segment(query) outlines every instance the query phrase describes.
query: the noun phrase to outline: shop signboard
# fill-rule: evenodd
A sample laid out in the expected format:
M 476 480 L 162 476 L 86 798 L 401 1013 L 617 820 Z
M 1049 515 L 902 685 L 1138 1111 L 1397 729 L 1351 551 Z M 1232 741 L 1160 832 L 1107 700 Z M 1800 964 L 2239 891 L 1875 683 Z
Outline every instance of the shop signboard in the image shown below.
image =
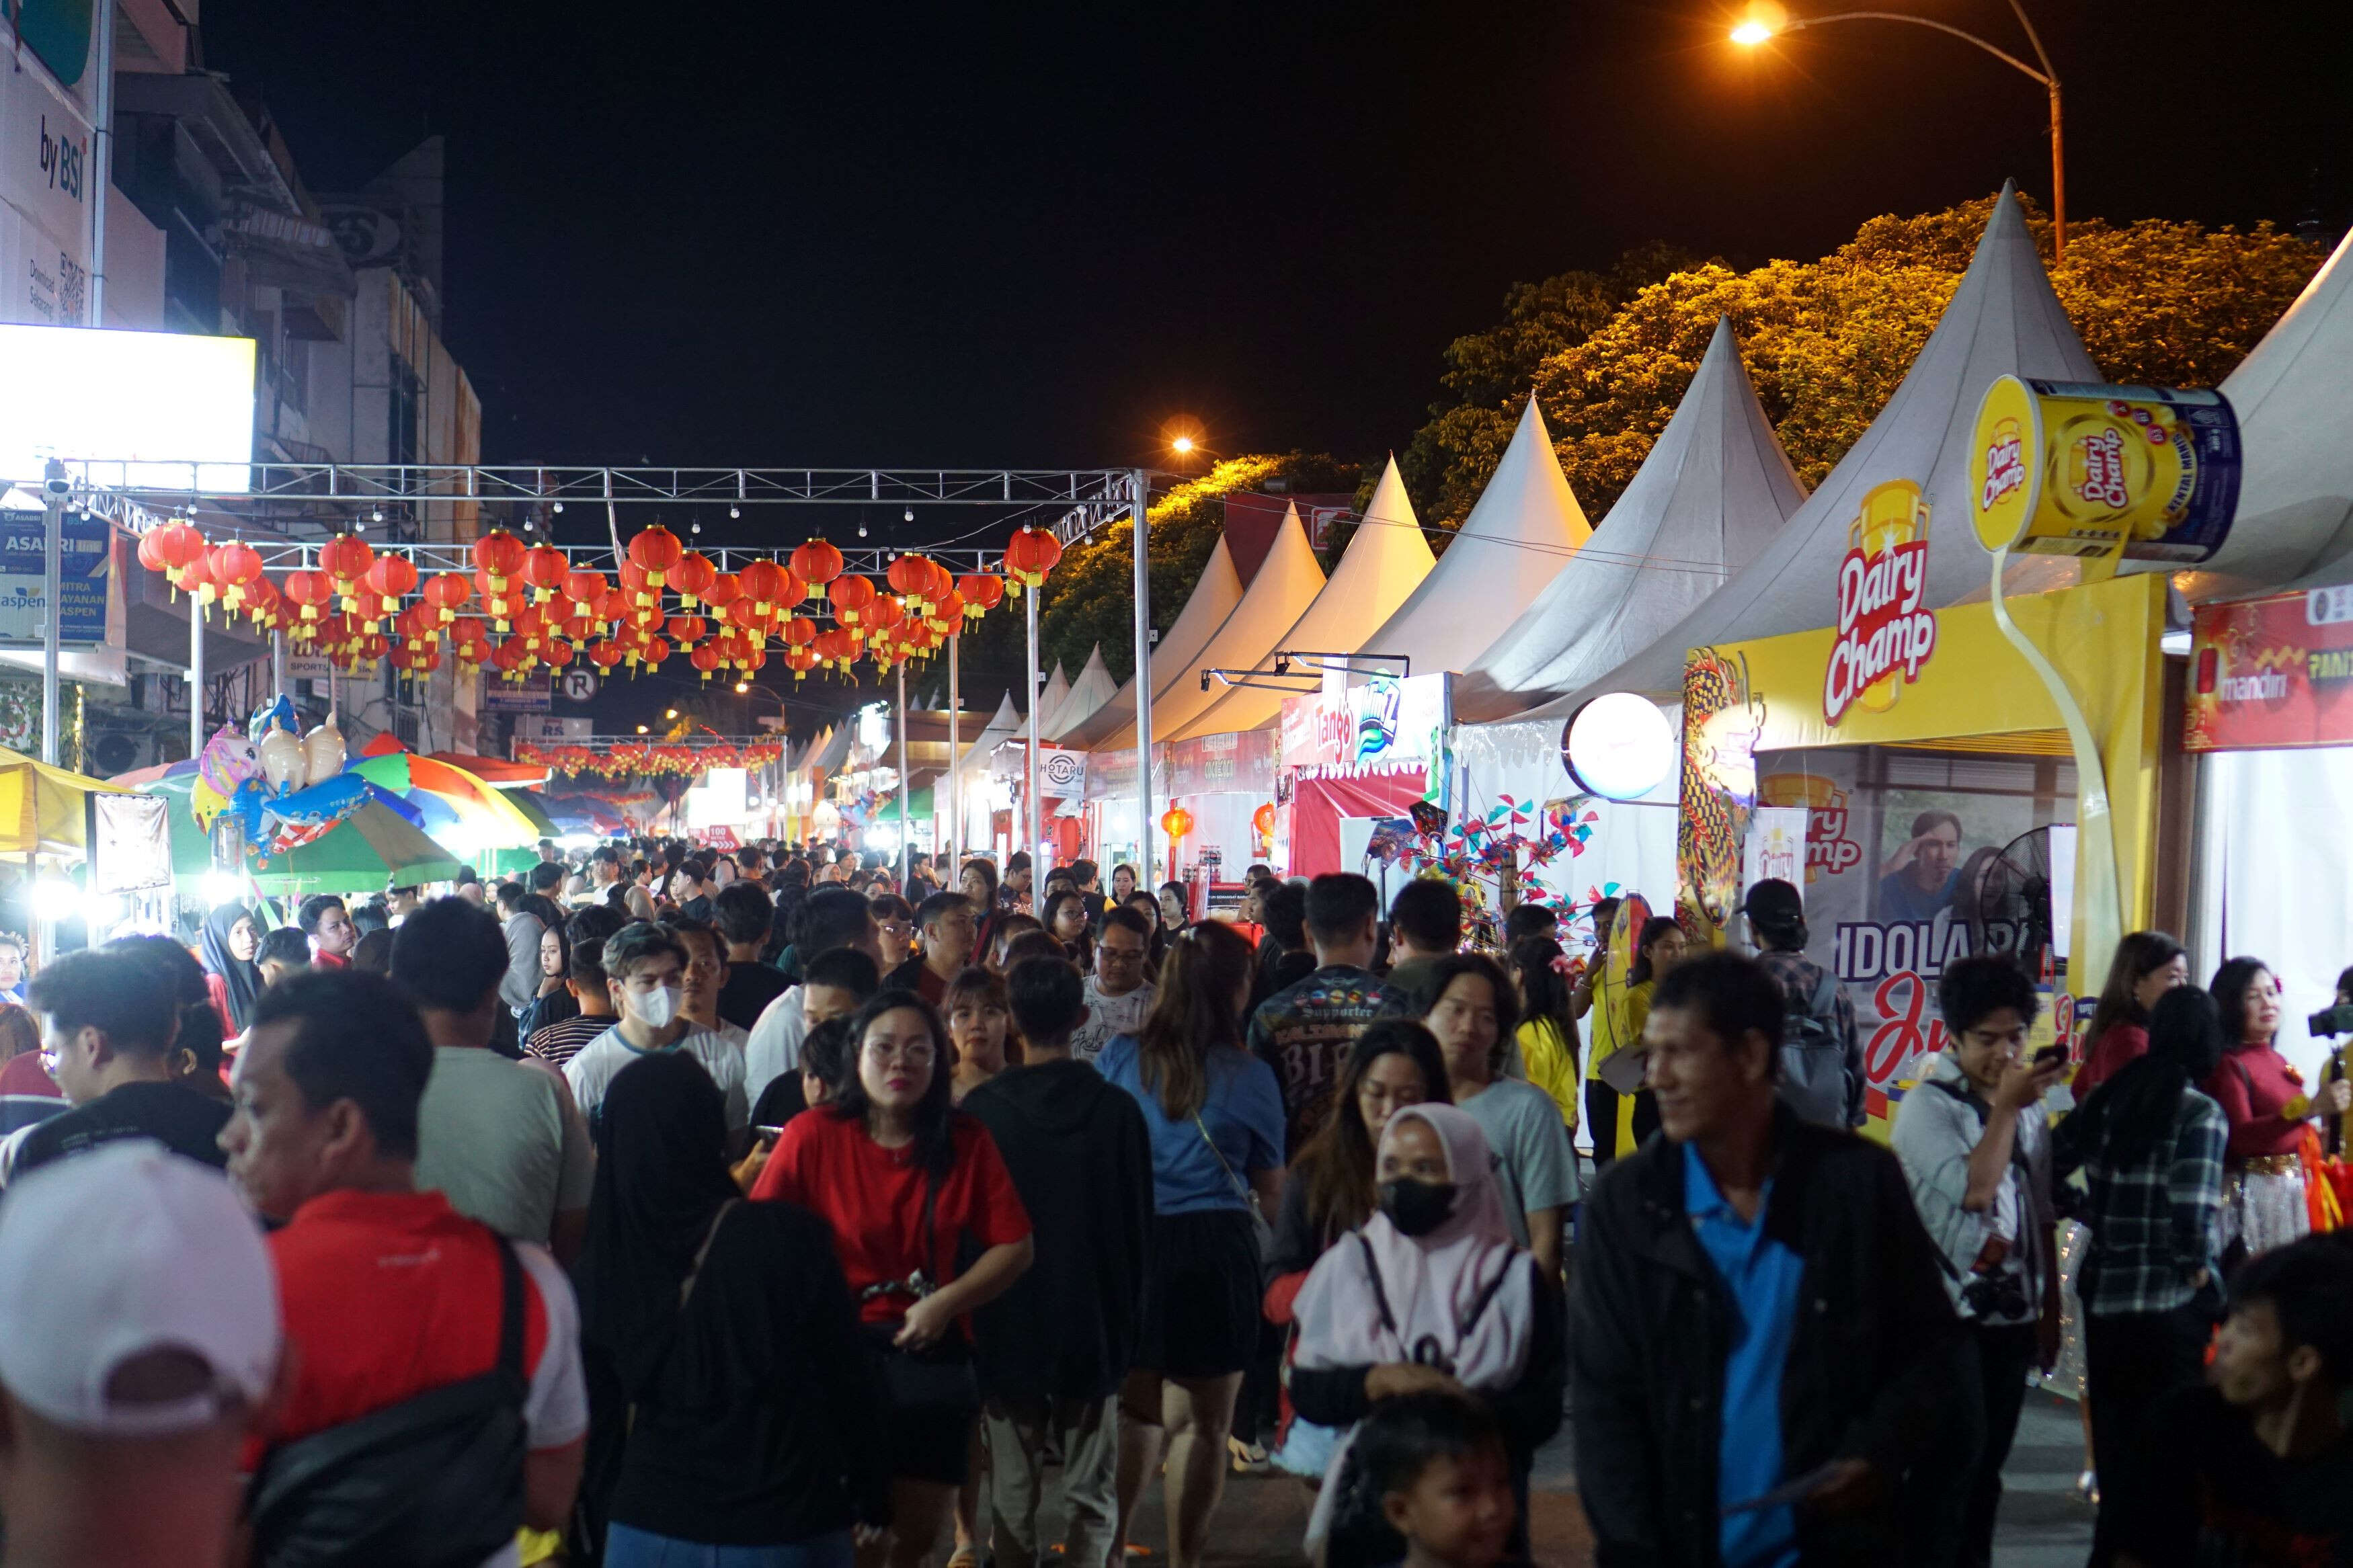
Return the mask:
M 65 647 L 90 647 L 104 643 L 111 551 L 111 525 L 102 518 L 68 512 L 62 521 L 60 640 Z M 44 513 L 38 510 L 11 510 L 0 513 L 0 647 L 37 647 L 43 646 L 46 598 Z
M 87 60 L 89 17 L 85 13 L 78 37 L 71 27 L 51 27 L 48 53 L 58 56 L 57 75 L 21 54 L 0 78 L 0 321 L 85 326 L 89 299 L 89 241 L 93 186 L 91 127 L 77 94 L 58 85 L 58 78 L 81 79 Z M 27 41 L 37 35 L 29 16 L 18 20 Z M 52 3 L 39 9 L 56 13 L 64 8 Z
M 1083 798 L 1088 769 L 1088 752 L 1041 744 L 1039 751 L 1039 788 L 1042 796 L 1054 799 Z
M 2242 602 L 2201 606 L 2196 611 L 2183 743 L 2189 752 L 2353 745 L 2353 586 L 2337 586 Z
M 1252 731 L 1200 737 L 1171 743 L 1166 749 L 1167 795 L 1172 798 L 1216 793 L 1242 793 L 1271 798 L 1273 791 L 1275 736 L 1271 731 Z
M 1836 588 L 1836 636 L 1824 667 L 1821 707 L 1826 722 L 1836 728 L 1856 703 L 1881 712 L 1893 706 L 1906 685 L 1916 683 L 1936 644 L 1936 615 L 1924 601 L 1928 567 L 1929 509 L 1916 482 L 1899 479 L 1868 490 L 1849 530 L 1850 548 L 1841 560 Z
M 1443 673 L 1404 678 L 1376 676 L 1359 685 L 1285 699 L 1281 729 L 1280 766 L 1286 769 L 1387 770 L 1428 765 L 1442 757 L 1450 718 L 1451 676 Z
M 512 680 L 488 671 L 483 672 L 480 711 L 491 713 L 536 714 L 549 711 L 551 705 L 551 681 L 548 672 L 542 670 L 527 674 L 520 680 Z
M 2242 468 L 2240 434 L 2234 412 L 2220 392 L 2050 382 L 2002 375 L 1989 386 L 1980 405 L 1970 452 L 1974 524 L 1985 549 L 2090 558 L 2113 556 L 2194 565 L 2211 557 L 2228 537 L 2235 513 Z

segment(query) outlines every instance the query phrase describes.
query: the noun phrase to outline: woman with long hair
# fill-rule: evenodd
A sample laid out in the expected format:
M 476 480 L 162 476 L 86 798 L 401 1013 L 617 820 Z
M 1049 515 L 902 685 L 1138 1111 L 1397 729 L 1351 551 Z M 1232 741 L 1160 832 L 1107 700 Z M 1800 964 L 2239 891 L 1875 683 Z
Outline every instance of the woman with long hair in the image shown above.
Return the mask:
M 976 965 L 962 969 L 949 984 L 943 997 L 942 1009 L 955 1049 L 955 1064 L 951 1079 L 952 1099 L 958 1106 L 971 1090 L 1022 1060 L 1020 1038 L 1013 1027 L 1007 982 L 1000 973 Z
M 1689 943 L 1673 916 L 1662 915 L 1651 917 L 1637 932 L 1636 955 L 1629 969 L 1629 985 L 1620 1005 L 1605 1010 L 1616 1050 L 1640 1051 L 1656 981 L 1685 955 Z M 1644 1086 L 1629 1094 L 1612 1092 L 1604 1082 L 1588 1098 L 1588 1109 L 1606 1098 L 1607 1121 L 1596 1116 L 1589 1127 L 1598 1174 L 1623 1150 L 1638 1149 L 1660 1125 L 1653 1092 Z
M 2221 1301 L 2224 1153 L 2230 1128 L 2222 1110 L 2198 1087 L 2216 1071 L 2225 1051 L 2220 1012 L 2209 994 L 2185 985 L 2168 990 L 2150 1010 L 2147 1050 L 2123 1066 L 2053 1130 L 2053 1169 L 2059 1180 L 2081 1166 L 2088 1179 L 2090 1244 L 2078 1278 L 2085 1340 L 2086 1402 L 2102 1499 L 2093 1561 L 2106 1561 L 2116 1503 L 2130 1490 L 2128 1470 L 2152 1406 L 2167 1392 L 2199 1380 L 2205 1343 Z
M 527 1042 L 539 1029 L 579 1016 L 579 1007 L 569 988 L 570 968 L 570 942 L 565 921 L 560 921 L 544 927 L 540 944 L 541 984 L 518 1023 L 519 1037 Z
M 891 1474 L 892 1527 L 887 1547 L 860 1545 L 865 1567 L 917 1568 L 928 1555 L 967 1472 L 969 1436 L 979 1408 L 964 1317 L 1008 1289 L 1032 1261 L 1029 1217 L 986 1128 L 952 1106 L 952 1045 L 938 1014 L 912 992 L 884 991 L 869 1001 L 850 1022 L 857 1054 L 849 1074 L 828 1104 L 790 1121 L 753 1188 L 753 1198 L 798 1202 L 826 1221 L 887 1389 L 884 1426 Z M 977 1255 L 967 1268 L 956 1267 L 966 1243 Z
M 1164 933 L 1172 941 L 1189 922 L 1189 890 L 1186 884 L 1175 880 L 1162 883 L 1158 889 L 1159 923 Z
M 1451 1386 L 1472 1392 L 1492 1404 L 1504 1427 L 1516 1489 L 1524 1494 L 1534 1453 L 1560 1426 L 1567 1365 L 1560 1299 L 1532 1256 L 1514 1244 L 1505 1223 L 1507 1207 L 1482 1129 L 1468 1112 L 1451 1105 L 1425 1104 L 1402 1108 L 1388 1121 L 1378 1147 L 1378 1211 L 1317 1262 L 1298 1299 L 1299 1342 L 1290 1386 L 1303 1417 L 1349 1429 L 1383 1399 Z M 1361 1568 L 1398 1560 L 1400 1544 L 1372 1518 L 1335 1518 L 1345 1444 L 1332 1462 L 1309 1531 L 1310 1545 L 1328 1540 L 1331 1568 Z
M 248 1025 L 251 1010 L 263 986 L 255 958 L 261 932 L 251 911 L 238 901 L 220 904 L 208 914 L 200 931 L 198 952 L 205 972 L 207 992 L 227 1038 L 242 1035 Z
M 1549 1096 L 1558 1107 L 1565 1128 L 1573 1138 L 1577 1126 L 1581 1086 L 1572 963 L 1558 942 L 1550 937 L 1527 937 L 1510 949 L 1511 970 L 1521 1005 L 1516 1038 L 1526 1079 Z
M 623 1068 L 603 1100 L 601 1146 L 584 1249 L 574 1272 L 592 1399 L 591 1456 L 582 1498 L 592 1520 L 609 1520 L 603 1561 L 611 1568 L 635 1568 L 684 1558 L 805 1568 L 850 1568 L 854 1533 L 875 1537 L 892 1516 L 880 1387 L 827 1226 L 789 1203 L 742 1204 L 727 1168 L 723 1099 L 708 1074 L 686 1057 L 656 1053 Z
M 1122 900 L 1122 905 L 1142 914 L 1151 925 L 1145 963 L 1147 979 L 1156 980 L 1171 934 L 1165 925 L 1158 898 L 1149 889 L 1139 889 Z
M 1134 866 L 1125 863 L 1118 863 L 1113 866 L 1110 874 L 1111 900 L 1116 903 L 1124 903 L 1139 890 L 1140 883 Z
M 1083 975 L 1093 972 L 1092 921 L 1084 895 L 1067 886 L 1050 895 L 1045 906 L 1043 927 L 1061 943 Z
M 1003 913 L 999 909 L 1000 884 L 996 864 L 985 858 L 976 857 L 965 860 L 958 871 L 957 888 L 972 904 L 976 921 L 975 953 L 993 952 Z
M 2290 1243 L 2309 1231 L 2305 1179 L 2299 1149 L 2313 1118 L 2344 1113 L 2353 1089 L 2344 1079 L 2323 1086 L 2316 1096 L 2306 1091 L 2301 1075 L 2275 1047 L 2281 1011 L 2279 980 L 2262 960 L 2237 956 L 2221 965 L 2209 986 L 2219 1012 L 2224 1047 L 2221 1062 L 2200 1086 L 2222 1109 L 2230 1125 L 2226 1159 L 2226 1247 L 2230 1261 Z
M 1170 1553 L 1176 1568 L 1197 1568 L 1228 1469 L 1227 1442 L 1243 1375 L 1257 1346 L 1261 1257 L 1258 1213 L 1278 1196 L 1285 1124 L 1280 1089 L 1271 1068 L 1244 1048 L 1243 1018 L 1254 957 L 1248 941 L 1219 922 L 1190 926 L 1172 943 L 1154 1004 L 1137 1036 L 1113 1038 L 1096 1061 L 1103 1079 L 1134 1096 L 1143 1114 L 1153 1147 L 1155 1216 L 1144 1315 L 1134 1365 L 1121 1394 L 1118 1563 L 1144 1487 L 1166 1448 L 1165 1473 Z
M 1329 1247 L 1372 1218 L 1378 1202 L 1377 1152 L 1382 1134 L 1397 1111 L 1423 1103 L 1451 1103 L 1444 1063 L 1437 1041 L 1423 1026 L 1410 1019 L 1381 1019 L 1367 1026 L 1356 1041 L 1335 1087 L 1332 1113 L 1292 1163 L 1284 1180 L 1265 1272 L 1271 1279 L 1263 1299 L 1264 1316 L 1280 1326 L 1294 1322 L 1293 1302 L 1314 1264 Z M 1327 1468 L 1336 1435 L 1331 1428 L 1286 1419 L 1273 1458 L 1278 1466 L 1295 1474 L 1320 1479 Z
M 2120 940 L 2085 1035 L 2086 1049 L 2070 1087 L 2077 1105 L 2085 1102 L 2097 1087 L 2147 1050 L 2149 1012 L 2168 989 L 2189 983 L 2189 959 L 2179 942 L 2167 933 L 2151 931 L 2128 933 Z

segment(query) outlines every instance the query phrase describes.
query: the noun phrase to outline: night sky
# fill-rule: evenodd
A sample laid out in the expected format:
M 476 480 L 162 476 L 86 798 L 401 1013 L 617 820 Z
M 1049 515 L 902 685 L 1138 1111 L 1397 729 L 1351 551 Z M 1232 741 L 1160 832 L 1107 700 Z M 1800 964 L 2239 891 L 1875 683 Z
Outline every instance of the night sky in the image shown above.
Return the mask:
M 1422 422 L 1450 337 L 1491 324 L 1509 282 L 1609 260 L 1654 237 L 1744 264 L 1821 255 L 1875 212 L 1926 210 L 1991 191 L 2006 174 L 2048 198 L 2042 89 L 1966 46 L 1924 29 L 1859 22 L 1803 33 L 1755 55 L 1722 41 L 1735 8 L 1715 0 L 1420 4 L 619 6 L 474 0 L 383 5 L 296 0 L 206 0 L 206 64 L 267 98 L 314 191 L 353 187 L 430 132 L 448 137 L 448 335 L 485 403 L 487 460 L 970 465 L 1147 462 L 1169 417 L 1194 416 L 1220 452 L 1310 447 L 1375 458 Z M 2346 114 L 2353 68 L 2343 0 L 2028 0 L 2066 84 L 2072 214 L 2344 225 L 2353 205 Z M 2001 0 L 1907 0 L 1913 8 L 2027 50 Z

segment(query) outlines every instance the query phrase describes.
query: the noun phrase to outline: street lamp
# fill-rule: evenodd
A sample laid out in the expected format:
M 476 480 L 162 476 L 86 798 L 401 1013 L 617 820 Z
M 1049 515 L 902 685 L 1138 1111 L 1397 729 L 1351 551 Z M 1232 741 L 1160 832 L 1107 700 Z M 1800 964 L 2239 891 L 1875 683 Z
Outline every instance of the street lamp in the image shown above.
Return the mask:
M 2040 69 L 1978 36 L 1942 21 L 1899 12 L 1866 10 L 1811 17 L 1791 17 L 1777 0 L 1756 0 L 1729 35 L 1732 42 L 1752 49 L 1781 35 L 1817 26 L 1851 20 L 1875 20 L 1915 24 L 1952 36 L 1978 47 L 2044 87 L 2048 95 L 2052 163 L 2054 264 L 2063 259 L 2066 228 L 2061 83 L 2049 57 L 2020 0 L 2009 0 L 2041 64 Z
M 1177 436 L 1171 443 L 1172 450 L 1179 457 L 1188 456 L 1195 450 L 1195 442 L 1190 436 Z

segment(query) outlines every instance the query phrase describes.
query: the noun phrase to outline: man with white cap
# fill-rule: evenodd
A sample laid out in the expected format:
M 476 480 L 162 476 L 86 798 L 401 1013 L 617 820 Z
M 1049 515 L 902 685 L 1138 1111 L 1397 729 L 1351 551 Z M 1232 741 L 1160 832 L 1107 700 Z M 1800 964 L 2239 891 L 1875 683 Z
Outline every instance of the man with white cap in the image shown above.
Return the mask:
M 269 1418 L 291 1368 L 284 1353 L 270 1258 L 259 1228 L 219 1173 L 134 1138 L 25 1173 L 0 1207 L 0 1510 L 7 1524 L 2 1560 L 12 1568 L 215 1568 L 224 1561 L 237 1512 L 240 1447 Z
M 301 1360 L 292 1389 L 259 1454 L 249 1511 L 259 1563 L 303 1559 L 322 1535 L 351 1562 L 514 1564 L 518 1526 L 544 1531 L 563 1525 L 578 1488 L 588 1420 L 575 1305 L 568 1281 L 543 1247 L 501 1240 L 490 1227 L 458 1213 L 442 1192 L 417 1190 L 419 1107 L 436 1057 L 417 1009 L 388 978 L 352 968 L 304 973 L 263 994 L 236 1068 L 236 1111 L 220 1136 L 233 1178 L 259 1214 L 286 1222 L 269 1237 L 288 1335 Z

